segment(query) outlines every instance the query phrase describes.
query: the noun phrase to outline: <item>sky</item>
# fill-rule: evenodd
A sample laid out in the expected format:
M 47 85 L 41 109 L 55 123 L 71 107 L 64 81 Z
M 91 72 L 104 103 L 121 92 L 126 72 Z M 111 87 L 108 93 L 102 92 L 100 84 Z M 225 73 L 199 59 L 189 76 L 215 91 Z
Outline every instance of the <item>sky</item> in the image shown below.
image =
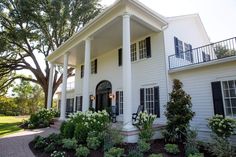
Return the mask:
M 142 3 L 153 10 L 162 15 L 167 17 L 183 15 L 197 13 L 199 14 L 207 32 L 211 42 L 215 42 L 236 36 L 236 0 L 138 0 Z M 115 0 L 101 0 L 102 5 L 108 6 L 115 2 Z

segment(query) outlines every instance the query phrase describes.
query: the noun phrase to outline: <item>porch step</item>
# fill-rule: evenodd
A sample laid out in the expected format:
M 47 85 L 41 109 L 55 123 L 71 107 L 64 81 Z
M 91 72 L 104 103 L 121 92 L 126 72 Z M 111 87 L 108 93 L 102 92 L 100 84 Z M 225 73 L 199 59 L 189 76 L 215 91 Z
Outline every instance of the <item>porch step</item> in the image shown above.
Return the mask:
M 49 127 L 51 127 L 59 130 L 61 125 L 63 121 L 58 120 L 60 119 L 55 119 L 54 122 L 54 124 Z

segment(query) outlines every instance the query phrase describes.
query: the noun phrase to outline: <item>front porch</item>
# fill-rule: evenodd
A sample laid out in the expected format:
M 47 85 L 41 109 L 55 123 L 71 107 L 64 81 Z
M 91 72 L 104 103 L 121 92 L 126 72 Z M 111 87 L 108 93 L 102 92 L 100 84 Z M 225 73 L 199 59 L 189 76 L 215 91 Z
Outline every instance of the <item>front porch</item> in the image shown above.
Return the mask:
M 114 99 L 115 95 L 114 90 L 108 90 L 104 93 L 98 93 L 97 88 L 95 94 L 91 95 L 90 90 L 91 83 L 93 83 L 91 78 L 92 66 L 91 60 L 95 61 L 97 57 L 108 53 L 113 50 L 117 50 L 121 48 L 122 55 L 119 58 L 119 65 L 122 64 L 121 71 L 121 76 L 118 77 L 121 81 L 120 86 L 122 88 L 123 100 L 123 105 L 122 122 L 122 131 L 129 131 L 133 129 L 131 116 L 133 112 L 132 105 L 133 105 L 132 100 L 133 99 L 132 92 L 132 80 L 131 57 L 131 53 L 130 46 L 132 42 L 138 39 L 143 38 L 153 33 L 158 33 L 162 31 L 167 24 L 162 18 L 162 17 L 150 11 L 146 12 L 141 5 L 133 1 L 119 1 L 113 6 L 112 6 L 99 16 L 93 20 L 54 52 L 47 58 L 51 64 L 50 76 L 52 76 L 55 63 L 57 64 L 63 65 L 63 81 L 61 99 L 61 105 L 60 109 L 61 111 L 60 120 L 65 120 L 66 116 L 66 107 L 67 73 L 68 66 L 75 68 L 75 74 L 74 105 L 78 101 L 80 100 L 82 112 L 87 111 L 91 105 L 91 101 L 97 111 L 105 107 L 103 106 L 115 105 Z M 50 77 L 48 100 L 48 109 L 51 105 L 52 93 L 51 95 L 52 78 Z M 82 79 L 82 84 L 79 84 L 78 79 Z M 100 81 L 106 80 L 108 78 L 102 78 Z M 79 89 L 83 89 L 80 94 Z M 105 72 L 109 74 L 109 70 Z M 107 102 L 103 100 L 107 98 Z M 145 48 L 150 50 L 150 47 Z M 83 78 L 80 78 L 82 74 Z M 98 105 L 103 105 L 102 107 Z

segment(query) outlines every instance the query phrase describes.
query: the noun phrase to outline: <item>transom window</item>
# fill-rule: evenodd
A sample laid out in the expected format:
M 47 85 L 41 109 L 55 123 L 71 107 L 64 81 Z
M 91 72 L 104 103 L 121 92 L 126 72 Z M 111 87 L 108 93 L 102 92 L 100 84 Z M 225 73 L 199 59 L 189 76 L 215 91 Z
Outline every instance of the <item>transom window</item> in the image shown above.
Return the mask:
M 223 88 L 224 106 L 225 108 L 225 115 L 227 116 L 236 117 L 236 80 L 230 80 L 228 81 L 224 81 L 222 82 Z
M 155 113 L 154 108 L 154 88 L 145 88 L 144 93 L 144 105 L 145 109 L 149 114 L 153 114 Z
M 132 62 L 137 60 L 137 56 L 136 43 L 135 43 L 130 46 L 131 48 L 131 60 Z
M 147 51 L 146 40 L 142 40 L 140 41 L 139 42 L 139 59 L 142 59 L 147 58 Z

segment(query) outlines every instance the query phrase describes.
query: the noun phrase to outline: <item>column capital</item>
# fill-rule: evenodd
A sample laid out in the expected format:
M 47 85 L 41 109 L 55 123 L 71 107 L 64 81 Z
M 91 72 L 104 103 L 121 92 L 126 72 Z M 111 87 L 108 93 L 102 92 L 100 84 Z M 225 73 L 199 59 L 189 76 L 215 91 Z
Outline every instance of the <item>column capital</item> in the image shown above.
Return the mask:
M 127 12 L 124 12 L 122 16 L 124 17 L 122 18 L 130 18 L 131 14 Z
M 83 41 L 87 42 L 85 41 L 89 41 L 93 40 L 93 37 L 88 37 Z

